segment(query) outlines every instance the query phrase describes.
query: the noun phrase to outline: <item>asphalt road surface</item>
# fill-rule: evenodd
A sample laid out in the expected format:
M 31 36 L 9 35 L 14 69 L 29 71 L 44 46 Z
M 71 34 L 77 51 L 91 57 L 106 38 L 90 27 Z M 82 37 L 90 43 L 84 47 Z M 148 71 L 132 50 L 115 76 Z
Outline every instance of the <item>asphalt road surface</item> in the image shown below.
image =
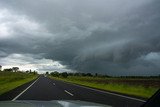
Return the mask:
M 40 76 L 39 78 L 35 80 L 21 86 L 15 89 L 0 96 L 0 100 L 13 100 L 11 101 L 18 100 L 37 100 L 41 101 L 41 100 L 45 101 L 56 100 L 77 100 L 93 102 L 110 105 L 116 107 L 139 107 L 146 101 L 135 98 L 117 94 L 112 93 L 95 89 L 90 88 L 73 84 L 68 83 L 56 80 L 54 80 L 44 76 Z

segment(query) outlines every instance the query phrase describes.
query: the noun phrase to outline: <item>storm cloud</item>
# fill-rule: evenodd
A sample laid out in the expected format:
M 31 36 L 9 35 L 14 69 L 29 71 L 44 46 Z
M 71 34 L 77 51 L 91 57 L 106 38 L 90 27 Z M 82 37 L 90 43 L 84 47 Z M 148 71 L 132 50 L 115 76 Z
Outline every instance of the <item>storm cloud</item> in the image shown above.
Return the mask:
M 160 4 L 160 0 L 133 0 L 135 1 L 127 0 L 78 0 L 41 0 L 37 1 L 29 0 L 0 0 L 0 64 L 6 66 L 11 64 L 10 60 L 14 57 L 14 64 L 22 61 L 14 55 L 19 55 L 24 57 L 23 62 L 28 62 L 27 64 L 32 64 L 37 70 L 41 71 L 50 70 L 82 72 L 101 73 L 111 75 L 156 75 L 160 74 Z M 21 65 L 25 66 L 26 64 L 24 63 Z M 61 67 L 57 67 L 59 63 Z M 44 65 L 40 67 L 37 65 Z M 58 64 L 53 64 L 54 62 Z M 33 60 L 26 60 L 31 59 Z

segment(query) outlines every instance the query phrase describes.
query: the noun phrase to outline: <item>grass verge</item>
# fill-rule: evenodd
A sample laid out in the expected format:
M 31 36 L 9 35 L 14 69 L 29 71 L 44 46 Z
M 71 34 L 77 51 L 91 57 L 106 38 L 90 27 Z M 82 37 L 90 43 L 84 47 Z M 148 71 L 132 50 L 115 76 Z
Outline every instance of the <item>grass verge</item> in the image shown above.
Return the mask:
M 90 77 L 84 77 L 86 78 L 80 77 L 78 77 L 70 76 L 66 78 L 58 77 L 51 77 L 51 78 L 60 80 L 72 83 L 86 86 L 98 89 L 114 92 L 120 93 L 128 95 L 135 96 L 143 98 L 150 98 L 158 89 L 158 87 L 146 86 L 148 87 L 146 87 L 142 85 L 135 85 L 123 83 L 114 82 L 112 81 L 116 79 L 114 78 L 107 78 L 108 83 L 104 82 L 98 82 L 97 79 L 99 78 Z M 98 79 L 102 80 L 104 78 L 100 78 Z M 117 81 L 119 80 L 116 77 Z M 135 80 L 136 82 L 138 81 L 136 80 Z M 93 80 L 95 79 L 96 81 Z M 133 78 L 132 81 L 133 83 Z
M 22 85 L 23 84 L 24 84 L 32 80 L 37 78 L 38 75 L 28 74 L 20 72 L 2 72 L 1 70 L 0 75 L 0 95 L 17 87 Z

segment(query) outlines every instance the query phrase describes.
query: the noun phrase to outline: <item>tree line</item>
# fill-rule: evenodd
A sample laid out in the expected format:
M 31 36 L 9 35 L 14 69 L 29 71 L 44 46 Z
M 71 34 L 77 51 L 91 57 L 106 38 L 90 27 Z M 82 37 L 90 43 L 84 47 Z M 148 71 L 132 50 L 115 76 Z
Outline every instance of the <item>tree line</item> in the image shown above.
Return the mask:
M 19 68 L 19 67 L 6 68 L 2 70 L 2 66 L 0 64 L 0 72 L 24 72 L 22 73 L 26 72 L 24 73 L 34 74 L 34 75 L 39 73 L 36 71 L 28 70 L 24 71 L 20 71 Z
M 89 73 L 82 73 L 78 72 L 74 73 L 69 72 L 68 74 L 68 72 L 64 72 L 60 73 L 61 72 L 53 71 L 55 72 L 51 72 L 50 75 L 56 77 L 62 77 L 67 78 L 69 76 L 81 76 L 86 77 L 84 76 L 89 77 L 111 77 L 107 75 L 104 75 L 96 73 L 95 74 Z M 46 72 L 46 74 L 49 74 L 49 72 Z
M 78 72 L 74 73 L 68 72 L 60 72 L 62 73 L 55 71 L 50 73 L 48 72 L 45 73 L 48 75 L 50 75 L 54 77 L 62 77 L 67 78 L 69 76 L 76 76 L 89 77 L 93 77 L 108 78 L 134 78 L 132 79 L 137 78 L 160 78 L 160 75 L 154 76 L 111 76 L 104 74 L 100 74 L 96 73 L 92 74 L 94 73 L 82 73 Z

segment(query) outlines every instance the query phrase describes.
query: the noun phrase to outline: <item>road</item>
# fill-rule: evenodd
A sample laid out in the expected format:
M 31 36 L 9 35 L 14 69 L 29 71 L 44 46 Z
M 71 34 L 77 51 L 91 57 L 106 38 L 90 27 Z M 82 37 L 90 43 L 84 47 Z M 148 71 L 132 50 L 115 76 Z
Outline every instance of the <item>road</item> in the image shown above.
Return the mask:
M 11 91 L 0 96 L 0 100 L 13 100 L 11 101 L 18 100 L 46 100 L 44 101 L 53 100 L 80 100 L 84 101 L 95 102 L 103 104 L 111 105 L 115 107 L 140 107 L 145 101 L 138 99 L 121 95 L 108 92 L 90 88 L 73 84 L 68 83 L 57 80 L 54 80 L 44 76 L 40 76 L 39 78 L 31 82 L 21 86 Z

